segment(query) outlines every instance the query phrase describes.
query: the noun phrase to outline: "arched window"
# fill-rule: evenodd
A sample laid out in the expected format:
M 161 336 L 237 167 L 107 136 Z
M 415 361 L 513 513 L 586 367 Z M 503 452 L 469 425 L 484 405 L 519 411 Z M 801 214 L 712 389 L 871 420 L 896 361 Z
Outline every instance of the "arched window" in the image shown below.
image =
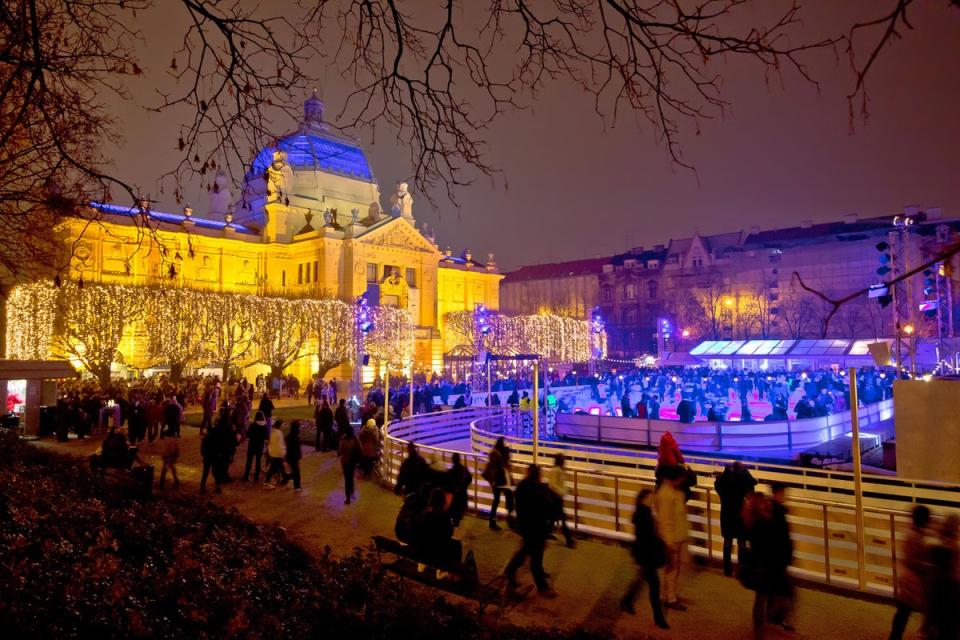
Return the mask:
M 636 297 L 636 287 L 633 283 L 625 285 L 624 290 L 624 300 L 634 300 Z
M 648 292 L 648 296 L 651 300 L 657 298 L 658 294 L 658 284 L 656 280 L 650 280 L 647 284 Z
M 612 288 L 608 285 L 606 285 L 601 288 L 601 302 L 612 302 Z

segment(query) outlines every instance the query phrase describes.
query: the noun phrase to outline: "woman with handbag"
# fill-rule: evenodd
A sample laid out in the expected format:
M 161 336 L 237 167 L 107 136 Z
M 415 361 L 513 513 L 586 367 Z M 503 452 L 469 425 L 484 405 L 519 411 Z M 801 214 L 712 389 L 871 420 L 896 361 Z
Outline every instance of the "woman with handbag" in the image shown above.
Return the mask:
M 664 542 L 658 535 L 650 503 L 653 493 L 650 489 L 643 489 L 638 493 L 633 521 L 635 529 L 635 540 L 631 550 L 634 559 L 637 564 L 637 573 L 620 602 L 620 609 L 632 615 L 635 614 L 633 603 L 644 581 L 649 585 L 649 597 L 655 624 L 662 629 L 670 629 L 664 616 L 660 593 L 659 568 L 665 565 L 666 556 Z

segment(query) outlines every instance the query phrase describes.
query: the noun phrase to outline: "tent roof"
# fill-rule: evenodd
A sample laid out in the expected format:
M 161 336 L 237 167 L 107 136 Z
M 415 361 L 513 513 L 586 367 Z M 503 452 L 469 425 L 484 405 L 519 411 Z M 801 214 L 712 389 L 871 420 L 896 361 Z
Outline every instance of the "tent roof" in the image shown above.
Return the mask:
M 67 360 L 0 360 L 0 380 L 41 379 L 55 379 L 76 378 L 80 375 Z

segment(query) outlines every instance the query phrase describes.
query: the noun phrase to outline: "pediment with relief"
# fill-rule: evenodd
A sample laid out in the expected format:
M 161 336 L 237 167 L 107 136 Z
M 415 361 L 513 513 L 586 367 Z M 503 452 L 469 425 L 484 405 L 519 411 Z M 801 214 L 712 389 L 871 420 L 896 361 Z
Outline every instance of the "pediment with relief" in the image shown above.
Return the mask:
M 428 241 L 408 222 L 401 218 L 396 218 L 385 226 L 367 233 L 358 239 L 362 242 L 375 245 L 392 247 L 409 250 L 439 254 L 439 250 Z

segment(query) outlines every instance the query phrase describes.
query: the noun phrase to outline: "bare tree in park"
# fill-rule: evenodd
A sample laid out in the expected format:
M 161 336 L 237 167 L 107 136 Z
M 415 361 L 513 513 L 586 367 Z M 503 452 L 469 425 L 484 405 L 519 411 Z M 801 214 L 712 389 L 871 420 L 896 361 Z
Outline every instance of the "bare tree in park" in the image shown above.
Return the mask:
M 306 301 L 271 298 L 256 298 L 252 313 L 253 341 L 256 346 L 257 361 L 270 366 L 272 377 L 278 377 L 288 367 L 303 355 L 302 350 L 312 331 Z
M 252 359 L 253 353 L 254 317 L 255 312 L 254 303 L 259 298 L 243 295 L 222 295 L 206 309 L 203 320 L 208 328 L 208 340 L 206 348 L 211 362 L 221 368 L 221 380 L 227 380 L 231 368 Z
M 148 358 L 155 364 L 162 364 L 170 366 L 170 379 L 175 382 L 180 380 L 186 367 L 206 362 L 210 339 L 217 328 L 204 319 L 207 314 L 221 303 L 223 296 L 177 287 L 158 286 L 146 288 L 145 323 Z
M 59 291 L 56 302 L 55 343 L 59 350 L 78 361 L 99 380 L 102 388 L 108 388 L 111 380 L 111 367 L 114 362 L 122 363 L 122 355 L 119 349 L 121 341 L 128 330 L 143 314 L 145 299 L 145 290 L 140 287 L 92 284 L 80 286 L 74 283 L 65 283 Z

